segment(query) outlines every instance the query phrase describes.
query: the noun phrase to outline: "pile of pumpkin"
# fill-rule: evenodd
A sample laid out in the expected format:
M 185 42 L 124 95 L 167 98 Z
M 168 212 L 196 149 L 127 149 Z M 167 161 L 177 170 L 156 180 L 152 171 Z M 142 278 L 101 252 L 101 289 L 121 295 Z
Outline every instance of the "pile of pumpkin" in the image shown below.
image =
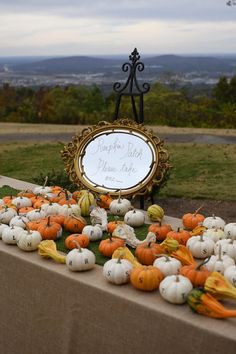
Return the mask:
M 217 299 L 221 297 L 236 298 L 236 240 L 236 223 L 230 223 L 226 225 L 223 219 L 217 216 L 204 217 L 198 210 L 193 213 L 185 214 L 182 219 L 184 229 L 172 230 L 171 226 L 161 223 L 164 216 L 164 211 L 159 205 L 153 205 L 148 208 L 147 214 L 152 222 L 145 240 L 141 241 L 136 237 L 134 228 L 142 225 L 146 221 L 143 211 L 133 209 L 130 201 L 120 196 L 114 200 L 108 195 L 101 195 L 96 200 L 93 194 L 85 189 L 71 193 L 59 187 L 49 187 L 45 186 L 37 187 L 32 191 L 22 191 L 16 196 L 6 196 L 0 200 L 0 237 L 6 244 L 15 244 L 24 251 L 32 251 L 37 250 L 41 256 L 66 264 L 71 271 L 82 271 L 94 268 L 96 259 L 93 252 L 86 248 L 90 242 L 100 240 L 99 250 L 104 256 L 112 258 L 104 264 L 103 275 L 111 283 L 119 285 L 130 282 L 135 288 L 145 291 L 159 290 L 162 297 L 171 303 L 180 304 L 187 302 L 194 311 L 212 317 L 220 318 L 225 317 L 236 317 L 236 311 L 225 309 Z M 71 251 L 66 255 L 58 252 L 54 241 L 61 237 L 63 228 L 71 234 L 65 240 L 66 247 Z M 107 211 L 113 215 L 123 217 L 122 221 L 107 221 Z M 109 233 L 109 237 L 102 240 L 104 230 Z M 90 226 L 84 217 L 90 217 Z M 135 249 L 134 255 L 127 246 Z M 205 261 L 200 263 L 200 258 Z

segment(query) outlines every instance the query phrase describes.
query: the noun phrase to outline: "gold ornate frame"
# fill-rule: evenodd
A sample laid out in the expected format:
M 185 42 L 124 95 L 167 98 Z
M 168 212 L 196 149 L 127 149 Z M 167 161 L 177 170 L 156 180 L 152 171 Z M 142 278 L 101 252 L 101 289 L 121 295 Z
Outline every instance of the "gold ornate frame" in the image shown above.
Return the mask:
M 143 195 L 147 193 L 151 193 L 153 186 L 160 185 L 167 171 L 170 167 L 169 162 L 168 164 L 169 156 L 167 150 L 163 147 L 164 143 L 160 138 L 154 135 L 152 130 L 149 130 L 142 125 L 127 119 L 121 119 L 111 123 L 104 121 L 100 121 L 97 125 L 91 126 L 83 130 L 80 135 L 76 135 L 72 138 L 72 142 L 68 143 L 61 152 L 62 158 L 66 166 L 65 170 L 71 181 L 78 185 L 80 187 L 88 189 L 97 194 L 100 193 L 109 192 L 113 196 L 117 196 L 120 192 L 122 196 L 129 197 L 137 195 Z M 134 186 L 124 189 L 109 189 L 103 185 L 99 185 L 87 179 L 83 164 L 83 158 L 86 152 L 87 145 L 96 138 L 103 134 L 104 135 L 121 132 L 135 135 L 140 137 L 148 144 L 152 151 L 153 160 L 150 166 L 150 171 L 144 179 Z

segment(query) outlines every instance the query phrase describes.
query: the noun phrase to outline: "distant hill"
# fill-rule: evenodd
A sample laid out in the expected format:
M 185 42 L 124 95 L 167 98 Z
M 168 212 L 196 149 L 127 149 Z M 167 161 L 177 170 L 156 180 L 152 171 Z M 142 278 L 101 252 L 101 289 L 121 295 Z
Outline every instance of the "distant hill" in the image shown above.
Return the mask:
M 72 57 L 53 58 L 49 59 L 36 61 L 12 66 L 12 69 L 17 72 L 32 74 L 64 74 L 91 73 L 102 72 L 107 74 L 111 71 L 116 72 L 121 72 L 121 67 L 124 61 L 118 58 L 114 59 L 108 58 L 99 58 L 87 56 L 74 56 Z M 155 57 L 146 58 L 142 60 L 149 73 L 156 72 L 174 72 L 183 73 L 196 71 L 197 72 L 219 72 L 236 73 L 236 57 L 213 57 L 196 56 L 192 57 L 188 56 L 168 55 L 153 56 Z

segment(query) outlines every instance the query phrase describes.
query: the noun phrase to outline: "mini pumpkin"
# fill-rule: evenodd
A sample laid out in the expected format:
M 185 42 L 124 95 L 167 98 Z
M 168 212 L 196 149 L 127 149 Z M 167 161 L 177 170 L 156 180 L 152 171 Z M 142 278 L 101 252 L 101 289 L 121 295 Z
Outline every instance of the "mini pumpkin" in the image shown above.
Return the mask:
M 110 195 L 109 193 L 104 193 L 106 194 L 100 194 L 98 198 L 97 203 L 100 207 L 105 209 L 109 209 L 110 205 L 113 200 L 113 199 Z
M 10 220 L 15 216 L 17 215 L 17 214 L 16 210 L 7 206 L 3 206 L 3 207 L 0 211 L 0 223 L 9 224 Z
M 181 267 L 182 266 L 180 261 L 172 257 L 165 255 L 163 255 L 159 257 L 154 261 L 153 266 L 157 267 L 160 270 L 164 277 L 171 275 L 178 274 L 179 270 Z
M 168 232 L 172 231 L 172 229 L 171 225 L 167 224 L 162 224 L 159 222 L 160 223 L 156 223 L 149 226 L 148 230 L 149 232 L 153 232 L 156 236 L 156 239 L 159 241 L 164 241 L 167 236 Z
M 163 277 L 162 273 L 159 269 L 155 267 L 150 265 L 151 266 L 138 266 L 132 269 L 130 275 L 130 280 L 132 285 L 136 288 L 140 290 L 147 291 L 152 291 L 158 289 L 161 281 L 162 281 Z
M 110 204 L 109 206 L 110 212 L 114 215 L 123 216 L 130 210 L 131 206 L 131 204 L 129 200 L 124 198 L 121 198 L 121 190 L 119 193 L 118 199 L 114 199 Z
M 135 254 L 135 255 L 140 263 L 144 265 L 152 265 L 155 259 L 157 254 L 161 254 L 163 253 L 163 249 L 162 248 L 159 244 L 152 242 L 144 242 L 136 247 Z
M 32 202 L 30 198 L 21 196 L 20 196 L 18 197 L 17 197 L 13 199 L 12 200 L 12 204 L 16 206 L 19 209 L 23 207 L 30 207 L 32 206 Z
M 17 246 L 22 250 L 27 252 L 37 250 L 39 245 L 42 240 L 41 234 L 38 231 L 24 230 L 18 235 L 17 240 Z
M 236 223 L 229 223 L 225 225 L 224 230 L 225 233 L 227 238 L 236 238 Z
M 133 209 L 127 212 L 124 217 L 124 222 L 130 226 L 133 227 L 139 227 L 143 225 L 145 220 L 145 217 L 142 211 Z
M 219 254 L 220 250 L 220 247 L 222 250 L 222 255 L 227 255 L 232 258 L 236 261 L 236 241 L 235 241 L 232 239 L 224 239 L 217 241 L 214 248 L 214 253 L 215 255 Z
M 211 228 L 207 229 L 207 230 L 203 232 L 203 234 L 205 237 L 209 237 L 211 239 L 215 242 L 220 241 L 218 240 L 224 239 L 226 238 L 226 234 L 225 233 L 222 229 L 218 228 Z
M 95 260 L 96 260 L 95 256 L 93 252 L 85 248 L 81 248 L 77 242 L 77 248 L 72 250 L 67 254 L 66 259 L 66 264 L 70 271 L 84 271 L 92 269 L 95 265 Z
M 55 240 L 61 237 L 62 233 L 62 229 L 61 225 L 55 222 L 53 222 L 50 220 L 50 216 L 48 216 L 46 220 L 42 220 L 39 224 L 37 231 L 40 233 L 43 240 Z
M 26 228 L 26 224 L 29 222 L 28 218 L 24 216 L 17 215 L 11 219 L 9 223 L 9 226 L 18 226 L 24 229 Z
M 210 276 L 211 272 L 210 270 L 206 265 L 208 264 L 209 258 L 206 259 L 206 260 L 198 265 L 189 265 L 183 266 L 180 270 L 180 274 L 188 278 L 191 282 L 194 288 L 195 287 L 203 287 L 208 276 Z
M 178 228 L 177 231 L 175 231 L 173 230 L 168 233 L 167 236 L 168 237 L 172 238 L 178 241 L 178 243 L 182 245 L 186 245 L 187 242 L 190 237 L 190 233 L 188 231 Z
M 83 228 L 82 233 L 87 235 L 90 241 L 97 241 L 101 239 L 102 239 L 103 233 L 103 232 L 100 226 L 99 225 L 91 226 L 93 225 L 88 225 Z
M 221 228 L 223 230 L 225 226 L 225 221 L 220 217 L 216 216 L 213 214 L 212 216 L 205 218 L 202 224 L 204 226 L 208 228 L 208 229 L 213 228 Z
M 107 228 L 107 232 L 111 234 L 112 234 L 117 226 L 121 224 L 124 224 L 124 221 L 118 220 L 114 220 L 109 222 L 108 221 Z
M 224 277 L 236 288 L 236 265 L 231 265 L 233 266 L 230 266 L 226 269 L 224 273 Z
M 159 287 L 160 295 L 167 301 L 174 304 L 182 304 L 187 301 L 187 299 L 188 295 L 193 288 L 191 281 L 186 277 L 182 275 L 169 275 L 171 276 L 167 276 L 164 280 L 162 280 Z
M 124 246 L 124 240 L 114 237 L 112 237 L 109 235 L 108 239 L 102 240 L 99 245 L 99 249 L 98 247 L 100 253 L 107 257 L 112 257 L 113 252 L 118 248 Z
M 186 246 L 191 252 L 194 257 L 199 258 L 205 258 L 212 255 L 214 250 L 215 242 L 210 239 L 202 235 L 198 236 L 192 236 L 187 242 Z
M 75 248 L 77 248 L 77 246 L 76 241 L 80 246 L 80 247 L 85 248 L 89 245 L 89 237 L 85 234 L 72 234 L 67 237 L 66 237 L 65 241 L 65 245 L 67 249 L 71 250 Z M 75 240 L 76 242 L 74 242 Z
M 150 220 L 154 222 L 159 221 L 157 222 L 161 222 L 164 216 L 164 211 L 159 205 L 155 204 L 154 204 L 150 206 L 149 206 L 147 210 L 147 214 Z
M 72 215 L 70 216 L 65 218 L 64 222 L 64 226 L 65 230 L 70 232 L 73 233 L 81 233 L 83 229 L 87 223 L 85 219 L 83 217 L 79 216 L 80 217 Z
M 16 244 L 19 234 L 24 230 L 20 227 L 16 226 L 10 226 L 12 227 L 5 228 L 3 229 L 2 234 L 2 241 L 7 244 Z
M 130 281 L 130 273 L 133 267 L 133 265 L 128 260 L 119 258 L 117 259 L 113 259 L 109 260 L 104 264 L 103 269 L 103 275 L 107 281 L 114 284 L 119 285 L 127 283 Z
M 190 213 L 184 214 L 182 218 L 182 222 L 185 228 L 189 230 L 194 230 L 192 229 L 196 228 L 199 224 L 200 226 L 205 218 L 204 215 L 198 213 L 202 208 L 203 206 L 199 207 L 194 213 Z

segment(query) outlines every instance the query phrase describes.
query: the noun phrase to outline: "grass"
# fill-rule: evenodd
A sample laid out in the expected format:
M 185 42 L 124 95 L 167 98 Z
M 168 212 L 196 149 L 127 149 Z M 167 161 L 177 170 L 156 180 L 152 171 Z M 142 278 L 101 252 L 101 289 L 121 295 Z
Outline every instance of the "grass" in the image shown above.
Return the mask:
M 181 197 L 236 201 L 235 177 L 236 173 L 236 145 L 185 144 L 167 144 L 166 146 L 170 154 L 170 160 L 172 167 L 169 179 L 164 187 L 160 189 L 159 196 L 161 198 Z M 29 143 L 25 146 L 20 143 L 12 144 L 0 144 L 0 174 L 11 177 L 31 182 L 42 173 L 46 175 L 53 170 L 58 171 L 63 170 L 64 166 L 60 156 L 60 152 L 63 148 L 63 143 L 49 144 L 37 144 Z

